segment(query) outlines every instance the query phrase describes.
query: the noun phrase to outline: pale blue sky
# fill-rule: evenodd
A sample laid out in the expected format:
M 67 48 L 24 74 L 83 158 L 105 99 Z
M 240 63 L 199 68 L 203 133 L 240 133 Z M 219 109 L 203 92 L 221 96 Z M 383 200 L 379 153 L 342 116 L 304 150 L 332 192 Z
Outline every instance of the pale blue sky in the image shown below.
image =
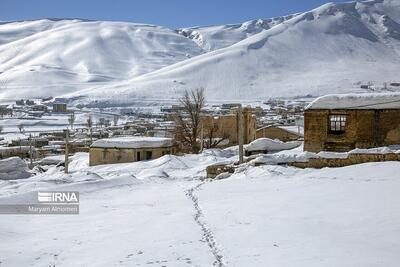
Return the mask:
M 126 21 L 155 24 L 175 28 L 201 25 L 224 24 L 235 23 L 258 18 L 267 18 L 305 11 L 309 10 L 327 2 L 323 0 L 255 0 L 251 1 L 241 0 L 203 0 L 199 1 L 183 0 L 143 0 L 141 1 L 133 0 L 24 0 L 0 0 L 0 21 L 36 19 L 41 18 L 82 18 L 96 20 L 107 20 Z M 342 0 L 337 0 L 334 2 L 347 2 Z

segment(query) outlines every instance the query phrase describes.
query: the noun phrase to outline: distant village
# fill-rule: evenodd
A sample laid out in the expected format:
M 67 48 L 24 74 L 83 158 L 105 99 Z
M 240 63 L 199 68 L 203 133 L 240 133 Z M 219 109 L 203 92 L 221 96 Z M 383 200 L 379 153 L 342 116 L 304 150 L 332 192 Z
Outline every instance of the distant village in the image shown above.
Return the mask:
M 1 133 L 12 135 L 6 140 L 0 137 L 0 159 L 17 156 L 31 161 L 32 166 L 41 164 L 41 160 L 49 156 L 64 155 L 66 148 L 66 133 L 68 128 L 68 153 L 83 152 L 89 152 L 91 146 L 97 141 L 105 138 L 140 137 L 148 137 L 147 141 L 151 143 L 151 138 L 170 138 L 174 148 L 173 153 L 189 152 L 187 148 L 177 145 L 175 129 L 174 114 L 178 112 L 184 112 L 182 105 L 174 104 L 167 106 L 162 106 L 155 112 L 146 112 L 131 108 L 123 108 L 111 111 L 99 110 L 97 115 L 92 115 L 92 112 L 68 106 L 67 101 L 57 98 L 49 98 L 40 100 L 22 99 L 12 104 L 0 106 L 0 118 L 4 120 L 11 118 L 18 119 L 19 123 L 14 131 L 10 132 L 5 127 L 1 127 Z M 301 140 L 303 136 L 303 117 L 304 107 L 310 102 L 306 100 L 288 100 L 272 99 L 264 102 L 261 106 L 243 108 L 244 118 L 244 130 L 246 134 L 244 142 L 248 143 L 258 138 L 265 137 L 286 141 L 293 140 Z M 211 125 L 214 130 L 212 140 L 219 140 L 216 146 L 223 147 L 237 145 L 238 141 L 237 109 L 238 103 L 209 104 L 201 110 L 201 116 L 203 132 L 209 132 Z M 44 130 L 33 130 L 28 127 L 32 123 L 23 123 L 62 115 L 68 122 L 64 129 Z M 125 161 L 116 156 L 115 158 L 102 159 L 101 163 L 113 163 Z M 80 123 L 76 123 L 76 118 L 79 113 L 86 119 Z M 148 159 L 143 151 L 142 156 L 137 157 L 133 160 Z M 12 132 L 16 134 L 13 139 Z
M 3 120 L 17 119 L 18 125 L 6 128 L 2 126 L 0 138 L 0 159 L 18 156 L 29 162 L 30 168 L 45 166 L 52 164 L 63 164 L 68 173 L 68 157 L 78 152 L 89 152 L 89 165 L 122 163 L 153 159 L 169 154 L 199 153 L 205 149 L 239 146 L 239 164 L 255 155 L 273 152 L 274 147 L 292 148 L 302 144 L 305 151 L 315 153 L 323 151 L 342 152 L 388 146 L 400 145 L 400 96 L 395 93 L 379 93 L 332 95 L 324 96 L 312 101 L 312 98 L 292 99 L 271 99 L 257 104 L 245 105 L 238 103 L 217 103 L 206 104 L 202 91 L 187 92 L 178 104 L 162 105 L 150 111 L 133 108 L 86 109 L 82 107 L 69 107 L 67 99 L 51 98 L 38 100 L 22 99 L 12 104 L 0 106 L 0 115 Z M 299 167 L 343 166 L 358 163 L 373 161 L 398 160 L 398 153 L 390 156 L 370 156 L 374 153 L 369 152 L 351 160 L 338 159 L 338 154 L 307 159 L 307 164 L 299 160 L 282 163 Z M 66 122 L 55 127 L 31 128 L 38 120 L 45 124 L 57 119 Z M 208 172 L 216 174 L 227 171 L 225 166 L 218 166 Z

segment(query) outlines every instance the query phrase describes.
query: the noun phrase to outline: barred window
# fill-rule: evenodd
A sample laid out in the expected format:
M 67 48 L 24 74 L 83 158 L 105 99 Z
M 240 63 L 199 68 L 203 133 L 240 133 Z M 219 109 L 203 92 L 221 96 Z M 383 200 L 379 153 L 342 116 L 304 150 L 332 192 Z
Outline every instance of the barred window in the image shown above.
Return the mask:
M 329 128 L 330 132 L 339 133 L 345 132 L 346 124 L 346 115 L 330 115 L 329 118 Z

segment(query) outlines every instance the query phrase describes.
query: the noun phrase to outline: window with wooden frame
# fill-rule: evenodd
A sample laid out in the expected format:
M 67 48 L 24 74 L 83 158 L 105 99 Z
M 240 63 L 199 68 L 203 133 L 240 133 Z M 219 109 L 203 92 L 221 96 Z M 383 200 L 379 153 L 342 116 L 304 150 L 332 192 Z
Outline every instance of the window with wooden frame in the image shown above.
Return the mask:
M 346 128 L 346 119 L 347 121 L 346 115 L 329 115 L 329 131 L 332 133 L 341 133 L 345 132 Z

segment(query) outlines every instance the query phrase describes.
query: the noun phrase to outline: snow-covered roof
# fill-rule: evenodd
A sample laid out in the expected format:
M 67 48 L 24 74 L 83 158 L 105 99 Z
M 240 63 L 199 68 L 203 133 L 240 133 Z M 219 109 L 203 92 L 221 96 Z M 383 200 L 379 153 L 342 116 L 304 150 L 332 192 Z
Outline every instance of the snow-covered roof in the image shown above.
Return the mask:
M 327 95 L 320 97 L 316 99 L 307 106 L 306 109 L 400 109 L 400 93 L 364 93 L 356 94 L 335 94 Z
M 173 141 L 171 138 L 155 137 L 150 137 L 135 136 L 131 137 L 124 137 L 112 138 L 96 140 L 90 147 L 109 148 L 150 148 L 165 147 L 169 147 L 173 145 Z
M 286 142 L 286 143 L 279 140 L 275 140 L 268 138 L 260 138 L 253 141 L 249 144 L 245 146 L 245 150 L 248 151 L 278 151 L 292 149 L 299 146 L 302 142 Z
M 26 162 L 22 159 L 18 157 L 12 157 L 2 160 L 0 160 L 0 180 L 9 180 L 22 179 L 29 178 L 32 174 L 28 172 L 28 167 Z
M 304 134 L 304 128 L 300 126 L 278 126 L 278 128 L 280 128 L 292 133 L 295 134 L 303 136 Z
M 257 131 L 260 130 L 272 127 L 280 128 L 281 129 L 294 134 L 302 136 L 304 135 L 304 128 L 301 126 L 296 126 L 278 125 L 268 125 L 270 126 L 265 126 L 257 129 Z M 300 129 L 300 133 L 299 131 Z

